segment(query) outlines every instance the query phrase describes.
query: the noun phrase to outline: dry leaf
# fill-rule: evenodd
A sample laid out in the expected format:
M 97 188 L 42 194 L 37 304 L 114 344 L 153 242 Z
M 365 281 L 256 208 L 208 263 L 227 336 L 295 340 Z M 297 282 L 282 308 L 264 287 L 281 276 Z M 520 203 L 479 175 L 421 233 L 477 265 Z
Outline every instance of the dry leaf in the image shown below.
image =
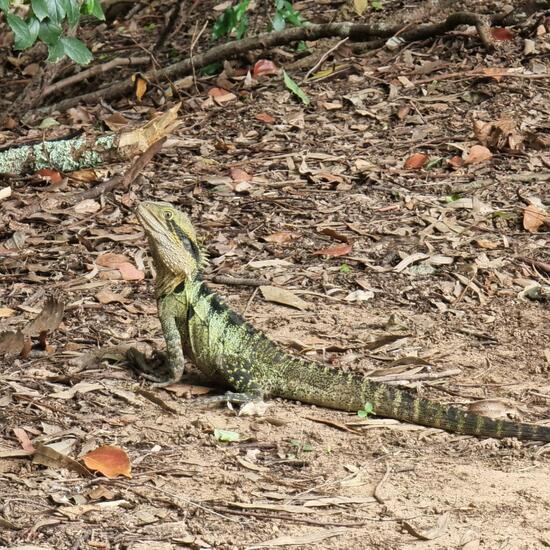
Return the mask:
M 25 338 L 22 332 L 18 330 L 19 331 L 8 331 L 0 333 L 0 355 L 17 355 L 22 353 L 24 349 L 25 345 Z
M 121 254 L 111 253 L 104 253 L 97 257 L 95 261 L 96 265 L 104 267 L 115 268 L 122 263 L 126 262 L 130 262 L 130 259 L 126 256 Z
M 135 95 L 139 103 L 143 97 L 147 90 L 148 82 L 138 73 L 132 76 L 134 84 L 134 89 Z
M 130 263 L 125 262 L 118 265 L 117 268 L 121 274 L 123 279 L 127 281 L 138 280 L 142 280 L 145 278 L 145 274 Z
M 403 524 L 409 533 L 415 536 L 419 539 L 424 540 L 432 540 L 442 536 L 446 530 L 448 526 L 450 518 L 450 514 L 451 513 L 447 512 L 438 518 L 437 524 L 433 528 L 426 530 L 421 530 L 416 528 L 408 522 L 403 522 Z
M 247 182 L 251 180 L 253 178 L 247 172 L 239 168 L 232 168 L 230 172 L 230 175 L 233 181 L 238 183 L 241 182 Z
M 115 478 L 120 475 L 131 478 L 131 466 L 129 458 L 125 451 L 118 447 L 107 445 L 98 448 L 86 454 L 82 459 L 87 468 L 93 471 L 98 471 L 109 478 Z
M 25 430 L 21 428 L 14 428 L 13 431 L 20 443 L 22 448 L 26 451 L 30 452 L 34 452 L 35 449 Z
M 318 531 L 300 536 L 283 536 L 260 543 L 248 546 L 245 547 L 245 550 L 253 550 L 281 546 L 305 546 L 305 545 L 318 543 L 325 539 L 346 534 L 350 532 L 350 529 L 337 528 L 333 528 L 335 529 Z M 317 545 L 318 548 L 327 547 L 326 545 Z
M 464 161 L 461 156 L 456 155 L 451 158 L 447 160 L 447 164 L 454 168 L 458 168 L 464 165 Z
M 173 393 L 179 398 L 190 398 L 196 396 L 204 395 L 210 393 L 215 390 L 213 388 L 204 386 L 188 384 L 180 383 L 175 383 L 177 384 L 172 384 L 163 389 L 169 392 Z
M 264 298 L 268 301 L 285 305 L 301 310 L 305 310 L 309 307 L 308 303 L 303 300 L 288 290 L 277 287 L 267 285 L 263 285 L 259 287 Z
M 0 318 L 3 318 L 10 317 L 16 314 L 16 310 L 14 310 L 8 307 L 0 307 Z
M 293 242 L 298 236 L 297 234 L 290 232 L 280 231 L 282 232 L 277 232 L 264 237 L 264 240 L 271 243 L 282 244 Z
M 265 123 L 266 124 L 273 124 L 275 121 L 274 117 L 266 113 L 262 113 L 255 114 L 255 118 L 260 121 Z
M 36 318 L 27 325 L 23 330 L 23 334 L 30 336 L 36 336 L 42 333 L 52 332 L 58 327 L 62 320 L 64 312 L 64 303 L 50 297 L 45 303 L 43 308 Z
M 497 242 L 492 241 L 484 239 L 477 239 L 473 242 L 481 248 L 492 250 L 499 248 L 500 244 Z
M 502 27 L 494 27 L 490 29 L 491 35 L 494 40 L 501 41 L 507 41 L 514 40 L 515 36 L 508 28 Z
M 417 170 L 422 168 L 427 162 L 429 158 L 427 154 L 423 153 L 415 153 L 406 160 L 404 164 L 404 168 L 408 170 Z
M 48 168 L 44 168 L 37 171 L 36 174 L 42 178 L 43 180 L 51 182 L 53 184 L 57 185 L 61 183 L 63 179 L 62 175 L 58 171 Z
M 264 59 L 259 59 L 254 65 L 252 73 L 254 77 L 264 76 L 269 75 L 276 75 L 279 71 L 276 65 L 272 61 Z
M 523 224 L 524 229 L 532 233 L 537 232 L 543 224 L 550 224 L 550 215 L 545 212 L 533 204 L 531 204 L 526 207 L 524 211 Z
M 464 162 L 467 165 L 476 164 L 484 162 L 492 158 L 492 154 L 490 150 L 486 147 L 481 145 L 475 145 L 471 147 L 471 148 Z
M 86 199 L 74 205 L 74 210 L 76 213 L 83 214 L 95 213 L 101 209 L 101 205 L 96 201 L 92 199 Z
M 328 256 L 335 257 L 343 256 L 349 254 L 352 250 L 352 246 L 349 244 L 342 244 L 331 247 L 323 248 L 312 253 L 318 255 L 324 255 Z
M 106 289 L 102 289 L 104 290 L 99 291 L 95 296 L 99 303 L 104 304 L 104 305 L 116 302 L 121 304 L 128 303 L 129 299 L 122 295 L 118 294 Z

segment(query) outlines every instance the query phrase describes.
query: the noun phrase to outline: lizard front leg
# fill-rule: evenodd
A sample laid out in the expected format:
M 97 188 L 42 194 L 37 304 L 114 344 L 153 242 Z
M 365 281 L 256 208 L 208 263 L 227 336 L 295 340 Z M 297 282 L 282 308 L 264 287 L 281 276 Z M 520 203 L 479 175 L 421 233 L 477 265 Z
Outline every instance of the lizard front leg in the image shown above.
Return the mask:
M 150 359 L 146 358 L 144 354 L 133 348 L 127 351 L 126 356 L 128 360 L 136 371 L 144 378 L 153 382 L 153 386 L 158 387 L 163 387 L 178 382 L 181 378 L 184 372 L 184 358 L 180 335 L 177 325 L 175 316 L 165 314 L 160 316 L 161 325 L 166 344 L 166 354 L 158 353 Z

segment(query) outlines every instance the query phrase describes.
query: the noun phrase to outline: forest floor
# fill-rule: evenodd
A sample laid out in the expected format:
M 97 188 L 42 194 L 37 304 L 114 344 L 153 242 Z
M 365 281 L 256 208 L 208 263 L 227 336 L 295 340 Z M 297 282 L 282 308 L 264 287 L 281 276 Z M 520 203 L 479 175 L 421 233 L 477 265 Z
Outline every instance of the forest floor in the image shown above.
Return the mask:
M 460 31 L 393 51 L 383 48 L 354 56 L 347 43 L 318 70 L 344 65 L 340 71 L 301 83 L 314 61 L 289 71 L 313 101 L 305 108 L 275 75 L 248 82 L 239 76 L 199 77 L 183 95 L 182 124 L 132 186 L 64 209 L 56 206 L 55 193 L 88 189 L 91 170 L 53 182 L 35 176 L 8 180 L 15 193 L 0 202 L 5 227 L 0 230 L 0 329 L 13 331 L 38 315 L 49 295 L 66 303 L 63 321 L 48 338 L 46 351 L 33 351 L 25 357 L 5 357 L 0 374 L 0 546 L 60 549 L 284 548 L 385 549 L 536 549 L 550 547 L 550 452 L 538 442 L 479 439 L 375 417 L 370 418 L 274 399 L 262 416 L 239 416 L 228 408 L 207 408 L 197 395 L 203 391 L 187 382 L 161 390 L 139 380 L 123 361 L 121 350 L 137 342 L 161 349 L 164 345 L 155 305 L 151 264 L 144 235 L 132 211 L 141 200 L 166 200 L 189 212 L 211 260 L 204 278 L 227 276 L 250 279 L 243 284 L 210 284 L 232 307 L 282 345 L 345 370 L 395 380 L 431 399 L 517 420 L 550 424 L 549 224 L 544 225 L 543 203 L 550 203 L 549 102 L 550 46 L 548 20 L 527 36 L 507 36 L 488 54 L 474 33 Z M 48 443 L 75 459 L 104 444 L 123 448 L 132 463 L 131 478 L 87 477 L 53 458 L 46 466 L 20 454 L 31 443 Z M 91 131 L 113 114 L 101 104 L 52 115 L 62 127 Z M 414 11 L 391 1 L 379 15 L 420 21 L 441 19 L 431 2 L 416 2 Z M 145 120 L 156 111 L 145 97 L 140 105 L 128 97 L 110 105 L 118 118 Z M 147 33 L 163 20 L 148 8 L 133 16 L 131 30 L 146 49 L 155 42 Z M 300 309 L 265 300 L 254 280 L 284 289 L 301 299 Z M 3 147 L 31 130 L 23 126 L 0 129 Z M 294 54 L 292 47 L 264 53 L 279 66 Z M 199 11 L 172 41 L 188 40 L 193 23 L 205 20 Z M 93 38 L 108 44 L 118 36 L 110 25 Z M 23 207 L 38 201 L 41 209 L 24 219 L 17 218 Z M 219 429 L 238 433 L 238 441 L 221 442 Z M 317 4 L 296 4 L 313 21 Z M 91 88 L 125 73 L 119 70 L 89 84 Z M 320 54 L 336 43 L 321 40 L 312 46 Z M 96 176 L 126 170 L 122 165 L 96 170 Z M 323 17 L 344 19 L 329 2 Z M 124 255 L 127 266 L 123 268 L 111 253 Z M 461 2 L 461 7 L 479 8 L 480 2 Z M 14 233 L 22 239 L 17 250 L 12 248 Z M 82 84 L 63 94 L 84 93 Z M 15 92 L 5 84 L 3 100 Z M 209 92 L 214 86 L 231 92 Z M 535 42 L 526 52 L 525 39 Z

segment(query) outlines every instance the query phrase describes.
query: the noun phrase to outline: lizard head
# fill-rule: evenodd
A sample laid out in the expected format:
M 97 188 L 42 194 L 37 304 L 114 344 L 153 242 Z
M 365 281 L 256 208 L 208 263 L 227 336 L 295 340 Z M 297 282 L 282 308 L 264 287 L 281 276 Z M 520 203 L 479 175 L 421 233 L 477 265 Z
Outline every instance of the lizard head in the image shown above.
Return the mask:
M 170 291 L 183 280 L 194 278 L 200 271 L 203 261 L 203 255 L 198 244 L 195 231 L 188 216 L 168 203 L 147 201 L 139 204 L 136 211 L 137 216 L 146 233 L 157 274 L 157 280 L 162 287 L 164 291 Z

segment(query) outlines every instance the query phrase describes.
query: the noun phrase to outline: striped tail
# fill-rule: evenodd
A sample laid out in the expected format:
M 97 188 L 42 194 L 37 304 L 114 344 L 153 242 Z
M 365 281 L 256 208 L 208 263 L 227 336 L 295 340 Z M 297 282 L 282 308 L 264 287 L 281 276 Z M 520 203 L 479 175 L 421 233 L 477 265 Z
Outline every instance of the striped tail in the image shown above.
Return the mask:
M 336 409 L 350 411 L 359 411 L 368 403 L 372 404 L 374 412 L 378 415 L 426 426 L 438 428 L 451 432 L 476 436 L 498 438 L 513 437 L 524 440 L 533 440 L 550 442 L 550 426 L 514 422 L 500 419 L 494 419 L 468 412 L 453 406 L 447 406 L 437 402 L 415 396 L 394 386 L 374 381 L 352 374 L 341 373 L 331 367 L 285 354 L 285 360 L 279 363 L 279 387 L 275 386 L 272 393 L 277 396 Z

